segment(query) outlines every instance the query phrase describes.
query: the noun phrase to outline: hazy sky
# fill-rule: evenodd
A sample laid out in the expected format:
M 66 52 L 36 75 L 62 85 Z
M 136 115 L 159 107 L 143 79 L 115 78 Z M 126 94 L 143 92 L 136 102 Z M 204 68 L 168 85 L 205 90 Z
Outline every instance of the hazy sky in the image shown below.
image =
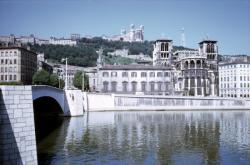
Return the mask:
M 180 45 L 181 41 L 181 28 L 185 27 L 186 43 L 187 47 L 198 48 L 197 43 L 208 35 L 210 39 L 218 40 L 219 50 L 221 54 L 250 54 L 250 0 L 0 0 L 0 35 L 7 35 L 11 34 L 20 35 L 26 35 L 33 34 L 41 38 L 49 38 L 50 36 L 61 37 L 69 37 L 71 33 L 78 33 L 82 36 L 86 35 L 99 36 L 104 34 L 108 35 L 119 34 L 122 27 L 129 28 L 129 25 L 133 23 L 137 26 L 141 25 L 145 25 L 145 40 L 154 40 L 162 37 L 163 35 L 173 40 L 175 45 Z

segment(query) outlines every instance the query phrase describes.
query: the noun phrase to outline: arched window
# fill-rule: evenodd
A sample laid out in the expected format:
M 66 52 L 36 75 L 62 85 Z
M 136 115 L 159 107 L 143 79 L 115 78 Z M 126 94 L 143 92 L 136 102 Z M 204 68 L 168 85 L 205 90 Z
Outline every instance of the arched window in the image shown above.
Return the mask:
M 136 92 L 137 90 L 137 83 L 138 82 L 134 81 L 132 83 L 132 92 Z
M 117 82 L 116 81 L 112 81 L 111 84 L 111 90 L 112 92 L 116 92 L 117 88 Z
M 188 61 L 185 61 L 184 65 L 184 69 L 188 69 Z
M 155 91 L 155 82 L 151 81 L 153 82 L 150 82 L 150 91 L 153 92 Z
M 165 51 L 168 51 L 168 45 L 170 44 L 166 43 L 165 46 Z
M 164 43 L 161 43 L 161 51 L 164 51 Z
M 146 82 L 144 81 L 142 82 L 141 83 L 141 91 L 145 92 L 146 90 Z
M 123 92 L 127 92 L 128 90 L 128 82 L 124 81 L 123 83 L 122 81 L 122 88 Z
M 158 90 L 158 91 L 162 91 L 162 84 L 164 83 L 160 82 L 157 82 Z
M 211 44 L 211 53 L 214 53 L 214 44 Z
M 206 66 L 206 64 L 204 60 L 202 60 L 202 67 L 205 68 Z
M 190 68 L 195 68 L 195 63 L 192 59 L 190 63 Z
M 103 84 L 103 91 L 106 92 L 108 91 L 108 84 L 110 84 L 106 81 L 104 81 Z
M 201 68 L 201 61 L 199 60 L 197 60 L 196 63 L 197 68 Z

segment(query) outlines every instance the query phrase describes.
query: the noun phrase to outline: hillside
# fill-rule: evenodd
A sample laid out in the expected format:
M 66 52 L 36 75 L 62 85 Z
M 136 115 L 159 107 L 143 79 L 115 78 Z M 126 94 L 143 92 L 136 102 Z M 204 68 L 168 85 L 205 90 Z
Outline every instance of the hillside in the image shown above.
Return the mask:
M 72 65 L 82 66 L 84 67 L 95 66 L 96 60 L 98 56 L 96 52 L 98 49 L 103 48 L 104 52 L 105 60 L 108 63 L 117 63 L 127 64 L 135 62 L 129 59 L 118 57 L 108 56 L 106 52 L 111 52 L 117 49 L 122 49 L 124 48 L 129 50 L 129 54 L 139 54 L 141 53 L 149 55 L 152 57 L 153 45 L 154 41 L 144 41 L 143 43 L 135 42 L 132 43 L 119 41 L 108 41 L 98 37 L 91 39 L 83 38 L 79 41 L 78 45 L 74 47 L 69 46 L 55 45 L 29 45 L 32 51 L 39 52 L 44 52 L 45 58 L 51 61 L 56 62 L 60 62 L 62 58 L 68 57 L 68 63 Z M 185 48 L 178 46 L 174 46 L 174 50 L 181 50 Z

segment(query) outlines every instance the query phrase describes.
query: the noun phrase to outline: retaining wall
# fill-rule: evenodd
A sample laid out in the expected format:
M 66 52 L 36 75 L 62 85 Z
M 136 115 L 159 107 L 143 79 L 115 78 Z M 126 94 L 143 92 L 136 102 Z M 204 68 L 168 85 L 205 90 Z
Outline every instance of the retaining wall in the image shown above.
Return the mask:
M 88 111 L 97 111 L 120 110 L 224 110 L 222 109 L 229 110 L 250 110 L 250 100 L 243 99 L 239 98 L 231 98 L 209 97 L 195 97 L 173 96 L 167 96 L 145 95 L 135 95 L 113 94 L 87 94 L 88 104 Z

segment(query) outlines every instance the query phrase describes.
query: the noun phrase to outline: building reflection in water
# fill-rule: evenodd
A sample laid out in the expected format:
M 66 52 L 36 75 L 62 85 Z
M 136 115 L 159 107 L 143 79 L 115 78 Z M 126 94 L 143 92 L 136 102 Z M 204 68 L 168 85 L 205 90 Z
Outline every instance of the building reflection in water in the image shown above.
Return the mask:
M 230 111 L 226 112 L 196 111 L 198 112 L 95 112 L 87 114 L 83 117 L 70 118 L 63 123 L 62 127 L 57 130 L 50 135 L 39 144 L 39 153 L 53 153 L 52 164 L 56 162 L 65 163 L 79 162 L 107 164 L 185 164 L 189 161 L 189 164 L 224 164 L 230 160 L 232 164 L 235 161 L 250 162 L 250 112 L 245 111 L 237 112 Z M 57 141 L 50 147 L 42 147 L 48 146 L 47 141 Z M 238 153 L 239 156 L 235 158 Z

